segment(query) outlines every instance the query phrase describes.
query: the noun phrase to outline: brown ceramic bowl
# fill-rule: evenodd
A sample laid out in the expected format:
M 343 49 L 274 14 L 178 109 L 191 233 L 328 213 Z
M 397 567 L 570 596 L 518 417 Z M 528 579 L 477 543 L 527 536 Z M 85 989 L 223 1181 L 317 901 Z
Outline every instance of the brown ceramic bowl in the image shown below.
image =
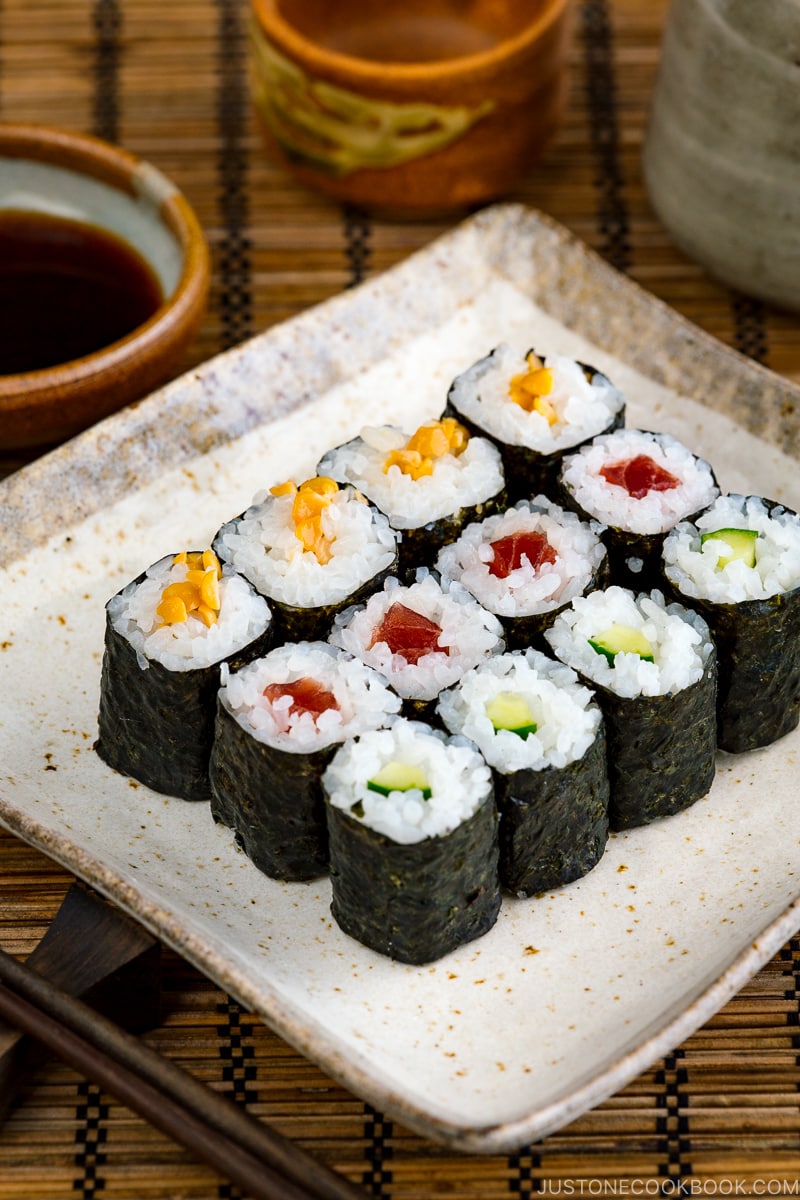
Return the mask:
M 202 318 L 208 293 L 209 257 L 202 230 L 187 201 L 160 171 L 130 154 L 90 136 L 37 125 L 0 123 L 0 210 L 27 211 L 65 217 L 110 233 L 134 248 L 157 275 L 163 300 L 150 317 L 123 337 L 91 353 L 60 364 L 13 374 L 0 374 L 0 449 L 12 449 L 58 443 L 151 390 L 169 376 Z
M 257 114 L 267 140 L 301 181 L 339 199 L 369 208 L 424 214 L 456 210 L 504 195 L 532 165 L 555 132 L 564 109 L 569 0 L 336 0 L 252 0 L 252 91 Z

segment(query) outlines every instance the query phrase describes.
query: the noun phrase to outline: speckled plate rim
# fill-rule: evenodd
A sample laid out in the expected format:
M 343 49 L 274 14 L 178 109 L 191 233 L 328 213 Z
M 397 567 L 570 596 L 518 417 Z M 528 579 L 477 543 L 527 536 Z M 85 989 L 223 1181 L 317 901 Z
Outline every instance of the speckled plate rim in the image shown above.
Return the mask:
M 9 562 L 155 475 L 162 459 L 152 452 L 156 428 L 160 453 L 173 451 L 172 463 L 185 461 L 237 437 L 257 425 L 296 409 L 337 371 L 337 355 L 347 343 L 348 316 L 356 308 L 379 312 L 390 294 L 394 312 L 421 330 L 441 294 L 432 286 L 429 299 L 420 301 L 419 274 L 443 272 L 448 289 L 468 286 L 457 265 L 465 254 L 484 254 L 495 270 L 520 286 L 555 317 L 593 340 L 600 338 L 627 363 L 660 382 L 708 402 L 790 454 L 797 452 L 800 433 L 796 419 L 800 389 L 721 345 L 615 271 L 552 220 L 518 205 L 488 208 L 387 274 L 253 340 L 272 344 L 278 362 L 287 349 L 328 330 L 333 347 L 325 380 L 288 368 L 269 402 L 256 405 L 251 394 L 228 396 L 225 405 L 196 403 L 198 387 L 246 361 L 252 341 L 210 361 L 136 407 L 114 416 L 0 485 L 0 532 Z M 276 1011 L 264 1012 L 264 997 L 241 969 L 220 958 L 147 892 L 127 885 L 85 848 L 64 836 L 54 837 L 45 826 L 0 797 L 0 821 L 138 917 L 145 925 L 268 1021 L 286 1039 L 351 1089 L 421 1133 L 462 1150 L 481 1153 L 513 1149 L 555 1130 L 617 1090 L 705 1022 L 800 928 L 800 896 L 743 948 L 712 982 L 702 981 L 687 1001 L 663 1012 L 645 1034 L 597 1072 L 519 1120 L 468 1129 L 431 1116 L 373 1078 L 354 1056 L 320 1052 L 319 1033 L 308 1020 L 299 1023 Z M 381 328 L 355 366 L 362 368 L 381 359 L 392 338 Z M 55 518 L 45 520 L 42 509 L 49 493 L 61 497 Z M 181 407 L 191 393 L 195 404 L 191 416 Z M 752 405 L 752 388 L 759 388 L 759 410 Z M 535 263 L 536 287 L 529 277 Z

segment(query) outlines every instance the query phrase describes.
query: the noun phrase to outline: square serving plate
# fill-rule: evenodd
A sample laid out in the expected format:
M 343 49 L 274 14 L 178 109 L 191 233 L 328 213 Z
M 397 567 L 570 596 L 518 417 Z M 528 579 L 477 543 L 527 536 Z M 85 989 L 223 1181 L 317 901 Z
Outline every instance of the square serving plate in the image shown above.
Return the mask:
M 205 807 L 160 796 L 112 772 L 93 754 L 106 599 L 151 562 L 186 546 L 201 546 L 264 485 L 311 473 L 320 454 L 369 422 L 394 421 L 408 428 L 441 411 L 450 379 L 501 340 L 573 354 L 605 370 L 627 395 L 629 425 L 669 431 L 713 464 L 724 489 L 757 492 L 800 507 L 798 388 L 723 347 L 617 273 L 551 220 L 520 206 L 488 208 L 387 274 L 221 355 L 1 484 L 0 664 L 4 698 L 0 719 L 0 821 L 123 906 L 346 1086 L 421 1133 L 463 1150 L 488 1152 L 516 1148 L 561 1126 L 617 1089 L 703 1023 L 800 927 L 800 840 L 795 812 L 797 732 L 762 752 L 720 757 L 712 792 L 683 814 L 613 838 L 600 865 L 582 881 L 530 901 L 507 899 L 492 932 L 429 967 L 408 967 L 379 957 L 342 934 L 330 918 L 328 881 L 282 885 L 259 874 Z

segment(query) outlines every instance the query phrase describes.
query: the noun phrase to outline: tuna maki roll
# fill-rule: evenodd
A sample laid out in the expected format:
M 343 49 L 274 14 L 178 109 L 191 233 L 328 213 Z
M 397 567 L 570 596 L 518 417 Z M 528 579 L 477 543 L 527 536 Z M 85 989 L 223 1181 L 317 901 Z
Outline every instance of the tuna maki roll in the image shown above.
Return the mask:
M 186 551 L 161 559 L 108 602 L 96 752 L 108 765 L 157 791 L 188 800 L 209 800 L 208 763 L 213 736 L 215 706 L 222 662 L 241 664 L 269 648 L 271 617 L 267 603 L 244 578 L 221 566 L 212 551 Z
M 736 753 L 768 745 L 796 727 L 800 713 L 800 516 L 776 503 L 756 496 L 729 495 L 721 497 L 691 523 L 681 523 L 669 534 L 664 546 L 664 573 L 677 598 L 699 611 L 710 625 L 719 654 L 718 743 L 723 750 Z
M 660 583 L 661 552 L 665 535 L 677 522 L 702 510 L 720 493 L 711 467 L 668 434 L 627 429 L 599 437 L 564 459 L 560 476 L 560 501 L 583 517 L 596 520 L 608 527 L 604 537 L 608 548 L 613 582 L 644 591 Z
M 245 513 L 222 527 L 214 539 L 214 549 L 268 599 L 274 615 L 276 641 L 312 640 L 326 637 L 335 613 L 378 587 L 397 565 L 397 535 L 390 529 L 388 520 L 351 487 L 341 487 L 331 478 L 314 477 L 298 485 L 289 480 L 260 495 Z
M 504 647 L 502 628 L 497 618 L 482 608 L 466 590 L 456 583 L 444 589 L 434 576 L 422 570 L 416 582 L 406 587 L 393 577 L 361 607 L 348 610 L 336 619 L 330 640 L 386 676 L 391 685 L 404 700 L 404 715 L 431 718 L 435 711 L 435 700 L 441 691 L 453 685 L 465 672 Z
M 601 433 L 615 429 L 624 424 L 624 399 L 607 378 L 593 368 L 563 356 L 550 355 L 542 359 L 531 350 L 525 356 L 503 343 L 455 379 L 449 391 L 447 409 L 475 433 L 491 438 L 502 452 L 508 492 L 511 499 L 528 498 L 540 492 L 552 493 L 564 453 Z
M 467 527 L 457 541 L 441 549 L 436 568 L 444 580 L 455 580 L 467 588 L 484 608 L 500 617 L 510 646 L 525 647 L 535 643 L 554 620 L 556 613 L 578 595 L 603 587 L 608 581 L 608 555 L 597 531 L 600 527 L 582 522 L 574 513 L 566 512 L 541 495 L 530 501 L 519 501 L 513 509 Z
M 582 685 L 574 671 L 533 649 L 500 655 L 467 673 L 457 686 L 439 697 L 439 711 L 448 730 L 473 741 L 493 770 L 496 799 L 500 815 L 500 877 L 503 888 L 522 897 L 552 889 L 584 876 L 602 857 L 607 840 L 609 791 L 603 718 L 591 691 Z
M 606 724 L 610 789 L 609 823 L 614 830 L 628 829 L 683 810 L 707 793 L 714 778 L 716 741 L 716 652 L 706 623 L 700 615 L 678 604 L 666 605 L 660 592 L 638 595 L 616 586 L 573 600 L 571 607 L 560 614 L 545 636 L 555 654 L 580 674 L 596 693 Z
M 326 872 L 328 861 L 327 831 L 320 778 L 336 747 L 351 736 L 385 725 L 400 709 L 400 700 L 376 672 L 324 642 L 285 644 L 234 673 L 226 673 L 219 693 L 214 743 L 210 763 L 213 818 L 235 830 L 236 841 L 264 874 L 283 880 L 306 880 Z
M 340 748 L 322 778 L 327 800 L 333 916 L 344 932 L 377 952 L 408 964 L 428 963 L 487 932 L 496 922 L 501 902 L 498 874 L 497 817 L 489 768 L 474 748 L 446 737 L 423 724 L 401 720 L 389 729 L 365 734 Z
M 486 438 L 472 437 L 460 423 L 450 418 L 421 425 L 410 437 L 395 426 L 365 427 L 358 438 L 329 452 L 318 465 L 318 470 L 359 489 L 387 516 L 393 528 L 401 534 L 400 574 L 407 577 L 420 566 L 432 566 L 439 548 L 456 537 L 464 526 L 505 506 L 504 478 L 500 453 Z

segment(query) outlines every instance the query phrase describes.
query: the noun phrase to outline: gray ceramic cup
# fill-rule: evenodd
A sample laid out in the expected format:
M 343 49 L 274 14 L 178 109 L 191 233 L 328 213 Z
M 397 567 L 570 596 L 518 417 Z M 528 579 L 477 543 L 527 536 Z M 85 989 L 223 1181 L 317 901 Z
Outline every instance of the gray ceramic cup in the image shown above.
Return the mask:
M 644 172 L 651 203 L 678 246 L 715 276 L 747 294 L 791 308 L 800 309 L 800 0 L 672 0 L 665 29 L 660 70 L 653 98 L 644 152 Z

